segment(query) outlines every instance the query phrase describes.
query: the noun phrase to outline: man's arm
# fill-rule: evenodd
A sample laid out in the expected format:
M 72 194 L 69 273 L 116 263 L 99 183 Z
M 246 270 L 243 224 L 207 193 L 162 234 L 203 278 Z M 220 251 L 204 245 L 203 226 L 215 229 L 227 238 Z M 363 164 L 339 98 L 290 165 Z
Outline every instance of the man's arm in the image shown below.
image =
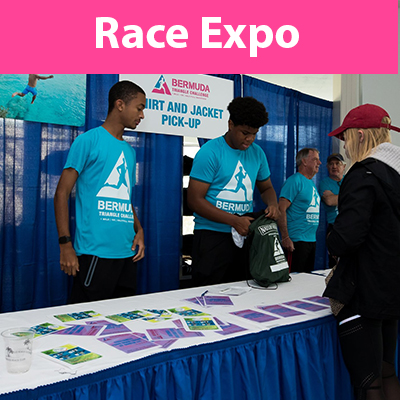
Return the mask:
M 145 254 L 144 233 L 143 229 L 135 211 L 135 210 L 132 204 L 132 209 L 134 217 L 134 229 L 136 234 L 132 245 L 132 250 L 135 250 L 137 246 L 138 248 L 137 252 L 133 258 L 133 261 L 136 262 L 143 258 L 144 258 Z
M 66 236 L 70 236 L 69 223 L 68 200 L 72 189 L 78 177 L 78 173 L 74 168 L 63 169 L 55 194 L 54 199 L 55 218 L 59 237 Z M 79 265 L 77 256 L 71 242 L 60 244 L 60 262 L 61 270 L 65 272 L 66 274 L 75 276 L 77 271 L 79 271 Z
M 286 210 L 290 207 L 291 203 L 290 201 L 285 198 L 281 197 L 279 200 L 279 204 L 280 216 L 278 220 L 278 225 L 280 230 L 281 236 L 282 246 L 288 250 L 288 251 L 293 252 L 294 250 L 294 246 L 292 240 L 290 239 L 287 227 L 287 217 Z
M 262 200 L 268 206 L 265 210 L 265 216 L 275 220 L 279 218 L 280 214 L 276 193 L 274 189 L 270 178 L 266 179 L 268 180 L 262 181 L 257 181 L 256 184 L 257 187 L 260 192 Z
M 248 234 L 249 227 L 253 218 L 231 214 L 216 207 L 206 200 L 205 197 L 210 186 L 210 184 L 190 178 L 187 195 L 188 205 L 190 209 L 205 218 L 213 221 L 229 225 L 235 228 L 238 233 L 244 236 Z
M 331 206 L 337 206 L 338 204 L 338 195 L 333 194 L 333 192 L 329 190 L 326 190 L 323 192 L 322 199 L 326 205 Z
M 36 78 L 41 80 L 45 80 L 49 79 L 54 78 L 54 75 L 45 76 L 37 75 L 36 74 Z

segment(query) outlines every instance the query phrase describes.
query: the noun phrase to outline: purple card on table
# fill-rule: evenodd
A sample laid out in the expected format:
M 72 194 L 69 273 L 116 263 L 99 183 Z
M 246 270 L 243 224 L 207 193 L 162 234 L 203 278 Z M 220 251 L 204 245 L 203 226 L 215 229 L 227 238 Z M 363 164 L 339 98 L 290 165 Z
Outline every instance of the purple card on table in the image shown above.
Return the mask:
M 178 339 L 181 338 L 189 337 L 204 336 L 201 332 L 188 332 L 183 329 L 169 328 L 166 328 L 162 329 L 153 329 L 147 330 L 147 331 L 150 336 L 152 340 Z
M 296 301 L 292 301 L 284 303 L 285 304 L 294 307 L 309 311 L 316 311 L 324 310 L 328 309 L 324 306 L 319 305 L 306 302 L 298 300 L 294 300 Z
M 149 340 L 145 333 L 139 332 L 130 332 L 134 335 L 145 340 Z
M 110 324 L 108 323 L 105 328 L 101 333 L 100 336 L 102 336 L 120 333 L 124 333 L 131 332 L 131 330 L 124 325 L 122 324 Z
M 229 296 L 204 296 L 204 299 L 207 306 L 226 305 L 234 305 L 232 301 Z
M 303 300 L 307 300 L 310 301 L 315 302 L 329 306 L 330 306 L 330 303 L 329 298 L 320 296 L 313 296 L 311 297 L 306 298 Z
M 101 325 L 74 325 L 69 328 L 62 330 L 57 331 L 52 334 L 68 335 L 87 336 L 94 336 L 104 327 Z
M 84 322 L 88 325 L 107 325 L 111 322 L 104 320 L 92 320 L 90 321 L 86 321 Z
M 284 317 L 288 317 L 300 315 L 304 315 L 304 313 L 296 310 L 291 309 L 287 307 L 280 305 L 270 305 L 266 306 L 258 306 L 259 309 Z
M 98 340 L 109 345 L 114 347 L 126 353 L 130 353 L 146 349 L 157 346 L 157 344 L 141 338 L 135 335 L 131 334 L 120 334 L 122 335 L 117 335 L 98 338 Z
M 156 340 L 152 343 L 154 343 L 158 345 L 163 348 L 167 348 L 171 346 L 171 345 L 177 341 L 177 339 L 171 339 L 169 340 Z
M 179 328 L 183 328 L 182 329 L 184 328 L 183 325 L 182 321 L 178 319 L 179 320 L 175 320 L 171 321 Z
M 222 329 L 222 331 L 216 331 L 216 333 L 223 335 L 227 335 L 247 330 L 247 329 L 234 324 L 229 323 L 225 323 L 221 321 L 217 318 L 215 318 L 215 320 Z
M 205 304 L 204 297 L 200 296 L 201 297 L 196 297 L 185 299 L 185 300 L 194 304 L 196 304 L 205 307 Z
M 265 322 L 277 319 L 279 318 L 272 316 L 249 309 L 233 312 L 230 313 L 232 314 L 252 321 L 259 322 Z

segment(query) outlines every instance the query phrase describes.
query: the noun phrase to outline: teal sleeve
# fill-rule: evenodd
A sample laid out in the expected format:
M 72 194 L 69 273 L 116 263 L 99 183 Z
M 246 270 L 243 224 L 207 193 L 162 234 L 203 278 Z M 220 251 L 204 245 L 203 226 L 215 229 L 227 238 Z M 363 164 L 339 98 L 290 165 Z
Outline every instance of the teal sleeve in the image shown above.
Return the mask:
M 269 166 L 266 155 L 262 149 L 260 148 L 259 156 L 260 160 L 260 168 L 257 177 L 257 181 L 264 181 L 270 178 L 271 173 L 270 172 Z
M 322 180 L 319 185 L 319 193 L 322 198 L 324 191 L 329 190 L 331 189 L 329 188 L 327 183 L 326 180 Z
M 191 178 L 204 182 L 209 183 L 213 182 L 215 175 L 219 168 L 219 164 L 215 151 L 211 150 L 206 143 L 197 153 L 194 159 L 192 169 L 190 175 Z
M 80 175 L 84 169 L 88 159 L 90 153 L 91 147 L 91 142 L 89 137 L 84 133 L 76 138 L 72 144 L 70 149 L 64 169 L 71 168 L 75 169 Z
M 282 197 L 288 200 L 289 200 L 292 204 L 299 191 L 298 186 L 298 181 L 295 176 L 296 175 L 293 175 L 287 179 L 282 187 L 279 198 L 283 198 Z

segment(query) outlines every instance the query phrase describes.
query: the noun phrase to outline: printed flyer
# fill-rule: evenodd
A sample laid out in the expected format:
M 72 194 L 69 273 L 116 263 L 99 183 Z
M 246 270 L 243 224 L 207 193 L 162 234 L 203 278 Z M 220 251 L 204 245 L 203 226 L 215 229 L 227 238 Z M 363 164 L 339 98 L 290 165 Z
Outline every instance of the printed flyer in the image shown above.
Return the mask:
M 100 354 L 93 353 L 88 350 L 78 346 L 71 344 L 65 344 L 65 345 L 55 348 L 47 350 L 42 352 L 43 355 L 49 357 L 55 361 L 60 361 L 68 364 L 73 366 L 79 364 L 94 360 L 102 357 Z
M 210 314 L 205 313 L 201 311 L 196 310 L 185 306 L 181 306 L 183 307 L 172 308 L 167 311 L 171 311 L 169 312 L 176 314 L 183 317 L 195 317 L 206 316 L 210 316 Z
M 327 310 L 327 307 L 325 306 L 320 305 L 311 303 L 304 301 L 296 300 L 294 301 L 286 302 L 283 304 L 293 307 L 308 311 L 317 312 L 315 311 Z
M 140 310 L 133 310 L 135 311 L 130 311 L 117 314 L 109 315 L 105 317 L 108 318 L 117 322 L 121 323 L 134 320 L 136 319 L 140 319 L 146 317 L 150 317 L 154 315 L 154 314 Z
M 216 323 L 216 322 L 213 317 L 200 317 L 195 318 L 184 318 L 183 320 L 183 324 L 184 328 L 190 332 L 195 331 L 219 331 L 223 329 Z
M 34 332 L 34 338 L 39 337 L 41 337 L 67 328 L 66 326 L 58 325 L 50 323 L 44 323 L 37 325 L 30 328 L 30 330 Z
M 55 315 L 53 316 L 63 322 L 72 322 L 90 318 L 98 317 L 102 315 L 92 310 L 89 311 L 85 311 L 73 313 Z
M 146 349 L 157 346 L 158 345 L 148 340 L 138 336 L 134 334 L 119 334 L 121 335 L 116 335 L 99 338 L 98 340 L 113 347 L 126 353 L 130 353 Z
M 305 314 L 301 312 L 296 310 L 291 309 L 291 308 L 280 305 L 269 305 L 267 306 L 260 306 L 256 307 L 264 311 L 278 315 L 282 317 L 289 317 L 301 315 Z
M 244 310 L 233 312 L 231 312 L 231 314 L 250 320 L 256 322 L 265 322 L 277 319 L 278 318 L 264 313 L 262 313 L 250 309 L 246 309 Z

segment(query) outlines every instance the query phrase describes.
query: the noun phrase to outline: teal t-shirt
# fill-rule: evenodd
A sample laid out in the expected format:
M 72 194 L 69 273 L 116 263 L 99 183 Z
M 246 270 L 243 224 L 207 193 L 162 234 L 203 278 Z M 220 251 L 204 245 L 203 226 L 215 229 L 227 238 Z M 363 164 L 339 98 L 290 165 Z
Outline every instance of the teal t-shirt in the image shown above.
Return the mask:
M 97 256 L 101 258 L 128 258 L 136 253 L 130 249 L 135 235 L 134 226 L 134 218 L 132 210 L 132 190 L 136 182 L 135 174 L 136 170 L 136 154 L 134 150 L 127 142 L 118 140 L 101 126 L 78 136 L 72 145 L 64 168 L 74 168 L 79 174 L 76 184 L 76 230 L 74 246 L 77 255 L 87 254 Z
M 233 149 L 226 143 L 225 138 L 221 136 L 204 144 L 195 156 L 190 176 L 193 179 L 210 184 L 205 199 L 216 207 L 229 213 L 242 215 L 253 210 L 253 193 L 256 181 L 262 181 L 267 180 L 270 176 L 270 172 L 266 156 L 261 147 L 254 143 L 246 150 Z M 195 229 L 204 229 L 222 232 L 230 232 L 232 228 L 228 225 L 212 221 L 194 213 L 195 219 Z
M 294 242 L 300 241 L 311 242 L 316 242 L 316 233 L 319 223 L 320 201 L 320 197 L 314 182 L 300 173 L 295 173 L 286 180 L 281 190 L 280 196 L 290 201 L 291 205 L 286 209 L 287 219 L 287 226 L 290 239 Z
M 343 179 L 340 181 L 336 181 L 330 178 L 331 177 L 326 177 L 320 182 L 319 187 L 319 193 L 321 197 L 321 199 L 324 192 L 324 191 L 329 190 L 335 195 L 339 195 L 340 186 L 343 180 Z M 338 214 L 338 207 L 336 206 L 328 206 L 323 200 L 322 203 L 326 212 L 327 216 L 327 221 L 329 224 L 333 224 Z

